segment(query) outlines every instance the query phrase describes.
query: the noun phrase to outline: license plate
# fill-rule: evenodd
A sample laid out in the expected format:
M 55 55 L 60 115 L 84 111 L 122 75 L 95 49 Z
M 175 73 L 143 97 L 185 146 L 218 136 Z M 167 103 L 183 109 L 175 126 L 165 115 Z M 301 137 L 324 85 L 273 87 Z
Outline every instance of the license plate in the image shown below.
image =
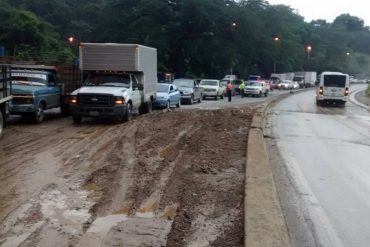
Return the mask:
M 99 114 L 99 111 L 90 111 L 89 114 L 91 116 L 99 116 L 100 112 Z

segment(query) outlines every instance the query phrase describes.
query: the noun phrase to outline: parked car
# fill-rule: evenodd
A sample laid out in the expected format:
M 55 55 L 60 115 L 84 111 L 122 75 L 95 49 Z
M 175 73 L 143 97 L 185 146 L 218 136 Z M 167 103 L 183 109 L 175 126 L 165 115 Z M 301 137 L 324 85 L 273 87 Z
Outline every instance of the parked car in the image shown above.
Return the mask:
M 203 98 L 204 99 L 207 97 L 214 97 L 217 101 L 219 98 L 223 99 L 224 95 L 225 87 L 222 86 L 219 80 L 203 79 L 202 81 L 201 79 L 199 86 L 204 89 Z
M 154 107 L 157 108 L 170 108 L 171 106 L 175 106 L 179 108 L 181 104 L 181 97 L 180 93 L 178 89 L 175 85 L 162 83 L 161 84 L 157 84 L 157 88 L 156 99 L 154 102 Z
M 266 82 L 261 80 L 257 80 L 259 81 L 248 81 L 245 91 L 245 96 L 249 96 L 249 95 L 262 97 L 260 96 L 264 95 L 266 98 L 268 95 L 268 90 Z
M 200 104 L 203 96 L 203 88 L 200 88 L 197 83 L 195 79 L 176 79 L 173 81 L 173 85 L 174 85 L 179 89 L 181 97 L 181 101 L 183 102 L 185 101 L 191 104 L 192 104 L 197 101 Z
M 300 88 L 300 84 L 297 82 L 293 81 L 291 85 L 291 89 L 299 89 Z
M 279 89 L 289 89 L 293 86 L 292 85 L 293 82 L 289 80 L 285 80 L 281 81 L 278 85 Z

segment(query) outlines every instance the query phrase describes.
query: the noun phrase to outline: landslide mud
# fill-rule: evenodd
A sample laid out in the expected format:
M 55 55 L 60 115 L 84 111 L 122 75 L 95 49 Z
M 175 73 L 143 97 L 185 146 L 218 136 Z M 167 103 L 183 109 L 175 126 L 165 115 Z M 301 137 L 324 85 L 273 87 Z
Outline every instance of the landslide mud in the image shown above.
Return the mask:
M 73 124 L 70 118 L 52 118 L 40 125 L 13 123 L 0 141 L 0 246 L 50 246 L 50 242 L 57 246 L 243 246 L 244 225 L 244 211 L 243 207 L 246 155 L 248 132 L 254 109 L 247 107 L 235 109 L 213 110 L 186 110 L 164 111 L 138 117 L 128 123 L 123 124 L 88 121 L 79 126 Z

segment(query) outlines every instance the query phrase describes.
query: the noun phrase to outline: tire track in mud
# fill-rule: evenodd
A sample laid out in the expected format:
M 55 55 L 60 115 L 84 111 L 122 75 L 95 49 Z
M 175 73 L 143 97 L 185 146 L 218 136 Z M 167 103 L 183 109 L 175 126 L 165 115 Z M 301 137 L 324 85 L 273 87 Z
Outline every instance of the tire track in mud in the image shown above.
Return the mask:
M 55 241 L 56 245 L 85 246 L 120 246 L 123 242 L 129 246 L 153 245 L 164 246 L 242 246 L 243 228 L 243 204 L 245 153 L 249 126 L 254 110 L 247 107 L 236 110 L 190 111 L 166 111 L 145 115 L 125 124 L 109 125 L 88 123 L 80 126 L 66 124 L 64 131 L 52 132 L 54 136 L 34 134 L 43 139 L 35 142 L 43 148 L 38 150 L 32 145 L 22 146 L 27 153 L 22 162 L 15 162 L 16 155 L 10 147 L 17 147 L 16 141 L 5 151 L 18 172 L 8 178 L 17 181 L 40 169 L 47 169 L 42 173 L 51 177 L 43 184 L 35 184 L 33 193 L 27 195 L 19 194 L 19 210 L 15 210 L 0 224 L 7 224 L 9 232 L 0 231 L 6 237 L 12 237 L 14 229 L 18 229 L 25 237 L 24 244 L 31 243 L 44 247 L 47 241 Z M 24 133 L 31 142 L 35 136 Z M 41 157 L 46 157 L 53 162 L 43 162 Z M 10 194 L 10 190 L 6 194 L 0 194 L 0 199 Z M 48 171 L 46 166 L 50 164 L 53 168 Z M 23 148 L 19 146 L 16 152 L 21 152 Z

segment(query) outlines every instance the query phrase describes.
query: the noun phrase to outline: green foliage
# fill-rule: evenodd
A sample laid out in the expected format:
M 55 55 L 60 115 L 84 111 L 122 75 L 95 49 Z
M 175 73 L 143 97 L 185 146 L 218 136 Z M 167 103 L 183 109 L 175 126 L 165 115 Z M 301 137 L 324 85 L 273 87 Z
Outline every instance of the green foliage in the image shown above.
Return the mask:
M 156 47 L 158 51 L 158 70 L 174 72 L 179 76 L 192 75 L 199 77 L 211 77 L 220 78 L 231 70 L 243 77 L 253 74 L 260 74 L 268 77 L 276 64 L 277 73 L 300 70 L 313 70 L 317 71 L 332 70 L 347 72 L 358 77 L 369 77 L 370 59 L 370 32 L 361 19 L 347 14 L 340 15 L 331 24 L 322 19 L 308 23 L 290 7 L 283 5 L 270 5 L 267 1 L 259 0 L 165 0 L 32 0 L 0 0 L 0 44 L 6 47 L 8 54 L 22 60 L 30 59 L 50 61 L 67 62 L 77 55 L 77 42 L 102 42 L 135 43 Z M 73 44 L 67 44 L 66 38 L 71 35 L 78 40 Z M 313 50 L 308 54 L 306 48 L 309 44 Z M 281 39 L 276 42 L 272 40 L 277 36 Z

